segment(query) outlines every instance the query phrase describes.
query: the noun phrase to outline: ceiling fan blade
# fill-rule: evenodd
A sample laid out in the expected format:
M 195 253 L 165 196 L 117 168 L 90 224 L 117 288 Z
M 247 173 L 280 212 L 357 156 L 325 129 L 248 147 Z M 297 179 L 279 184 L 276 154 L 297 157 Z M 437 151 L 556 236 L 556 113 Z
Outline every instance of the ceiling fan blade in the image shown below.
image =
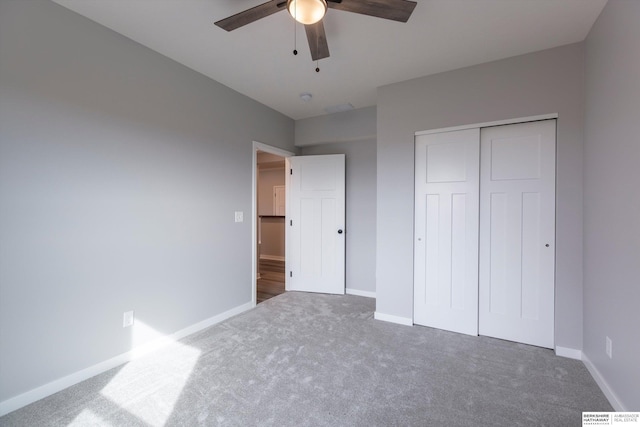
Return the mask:
M 326 58 L 330 56 L 324 27 L 322 20 L 314 24 L 304 26 L 305 28 L 310 49 L 312 58 L 314 61 Z
M 407 0 L 327 0 L 327 6 L 333 9 L 361 14 L 402 22 L 407 22 L 417 4 L 416 2 Z
M 226 18 L 215 22 L 215 25 L 227 31 L 231 31 L 285 9 L 286 3 L 288 2 L 281 0 L 272 0 Z

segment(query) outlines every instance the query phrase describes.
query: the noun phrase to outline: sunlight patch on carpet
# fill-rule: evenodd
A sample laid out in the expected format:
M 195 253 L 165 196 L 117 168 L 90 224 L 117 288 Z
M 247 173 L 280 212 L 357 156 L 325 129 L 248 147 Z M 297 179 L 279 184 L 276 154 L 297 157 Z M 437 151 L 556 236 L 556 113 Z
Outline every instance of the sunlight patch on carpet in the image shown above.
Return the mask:
M 97 425 L 107 427 L 112 425 L 101 418 L 95 414 L 91 409 L 85 409 L 67 426 L 70 427 L 95 426 Z
M 134 360 L 125 365 L 111 381 L 102 389 L 101 394 L 119 407 L 124 409 L 134 417 L 152 426 L 162 427 L 169 419 L 185 385 L 189 382 L 191 374 L 200 356 L 200 350 L 170 339 L 136 319 L 132 340 L 135 347 L 149 340 L 154 340 L 151 346 L 147 345 L 145 351 L 134 353 Z M 163 351 L 151 351 L 152 348 L 156 350 L 161 347 Z

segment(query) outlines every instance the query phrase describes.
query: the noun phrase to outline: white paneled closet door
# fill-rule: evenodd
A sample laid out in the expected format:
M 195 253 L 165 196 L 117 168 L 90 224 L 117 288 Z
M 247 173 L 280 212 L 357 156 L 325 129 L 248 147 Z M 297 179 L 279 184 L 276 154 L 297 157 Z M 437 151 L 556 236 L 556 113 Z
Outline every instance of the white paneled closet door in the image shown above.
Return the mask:
M 435 133 L 416 136 L 415 191 L 414 290 L 414 323 L 474 335 L 483 335 L 550 348 L 554 347 L 555 193 L 555 119 L 535 122 Z
M 459 131 L 416 136 L 414 270 L 414 323 L 471 335 L 478 335 L 478 258 L 479 128 Z
M 555 190 L 556 120 L 534 122 L 481 129 L 480 227 L 479 334 L 553 349 L 554 342 Z

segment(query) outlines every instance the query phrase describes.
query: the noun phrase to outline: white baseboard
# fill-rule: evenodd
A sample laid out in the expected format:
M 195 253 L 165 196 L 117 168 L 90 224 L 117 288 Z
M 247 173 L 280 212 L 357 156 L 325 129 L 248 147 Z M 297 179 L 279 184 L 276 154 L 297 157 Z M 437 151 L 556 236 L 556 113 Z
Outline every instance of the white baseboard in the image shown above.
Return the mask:
M 346 288 L 346 294 L 371 298 L 376 298 L 376 294 L 375 292 L 359 290 L 350 288 Z
M 125 353 L 119 355 L 43 385 L 16 396 L 0 402 L 0 416 L 2 416 L 55 393 L 135 359 L 154 351 L 180 339 L 246 311 L 253 307 L 252 303 L 247 303 L 192 325 L 171 334 L 157 338 L 148 343 L 138 346 Z
M 570 348 L 558 346 L 556 346 L 555 351 L 555 355 L 563 357 L 578 360 L 582 360 L 583 355 L 581 350 Z
M 261 260 L 283 261 L 285 261 L 285 257 L 283 256 L 273 255 L 269 255 L 261 254 L 260 257 Z
M 374 319 L 394 323 L 409 326 L 413 326 L 413 318 L 408 318 L 392 315 L 381 313 L 376 311 L 374 314 Z
M 604 378 L 600 373 L 593 363 L 591 362 L 587 356 L 583 354 L 582 359 L 584 364 L 602 391 L 605 395 L 615 411 L 620 412 L 627 412 L 628 410 L 624 406 L 620 400 L 610 387 Z

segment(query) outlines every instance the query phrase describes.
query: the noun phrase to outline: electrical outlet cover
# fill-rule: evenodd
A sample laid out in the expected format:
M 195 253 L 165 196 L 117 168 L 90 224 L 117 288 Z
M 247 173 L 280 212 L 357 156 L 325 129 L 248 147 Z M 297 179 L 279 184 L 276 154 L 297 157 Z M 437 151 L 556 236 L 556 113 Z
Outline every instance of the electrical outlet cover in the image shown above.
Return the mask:
M 123 328 L 126 328 L 132 326 L 134 322 L 134 312 L 132 311 L 128 311 L 123 314 Z

